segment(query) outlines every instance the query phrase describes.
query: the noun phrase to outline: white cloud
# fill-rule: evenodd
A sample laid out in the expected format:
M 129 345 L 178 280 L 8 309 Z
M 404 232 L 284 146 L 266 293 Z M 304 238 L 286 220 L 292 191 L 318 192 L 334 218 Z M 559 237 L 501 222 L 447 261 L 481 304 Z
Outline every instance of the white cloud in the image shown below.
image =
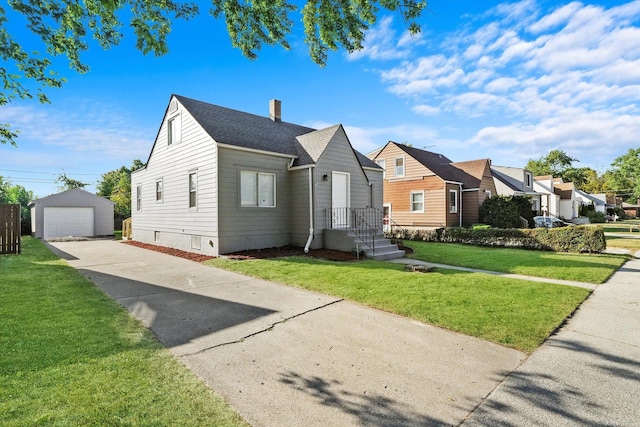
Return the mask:
M 154 134 L 147 129 L 137 128 L 131 121 L 117 113 L 115 108 L 102 105 L 78 105 L 73 110 L 65 109 L 63 105 L 58 105 L 56 109 L 48 105 L 11 105 L 3 107 L 0 111 L 0 121 L 12 123 L 12 128 L 19 129 L 18 146 L 22 144 L 38 143 L 45 146 L 56 147 L 71 153 L 89 153 L 97 158 L 121 158 L 128 159 L 147 157 L 153 142 L 149 136 Z
M 366 31 L 365 38 L 362 49 L 351 53 L 347 55 L 347 59 L 353 61 L 365 58 L 373 60 L 384 60 L 404 58 L 408 56 L 412 48 L 422 43 L 421 35 L 412 35 L 406 30 L 400 38 L 397 37 L 397 33 L 393 27 L 393 17 L 388 16 L 382 18 L 376 26 Z
M 421 104 L 422 105 L 417 105 L 412 108 L 413 109 L 411 110 L 420 115 L 427 116 L 431 116 L 439 114 L 441 110 L 439 107 L 434 107 L 429 105 Z
M 407 98 L 414 103 L 412 111 L 421 116 L 450 114 L 464 119 L 473 117 L 477 127 L 468 131 L 472 136 L 466 142 L 508 151 L 517 149 L 530 158 L 537 152 L 543 153 L 552 148 L 562 147 L 596 153 L 613 153 L 621 147 L 636 146 L 640 120 L 640 42 L 640 0 L 609 8 L 575 2 L 548 11 L 532 0 L 500 4 L 482 16 L 474 18 L 474 24 L 454 33 L 444 35 L 440 50 L 424 50 L 422 56 L 408 59 L 388 70 L 381 72 L 381 77 L 390 92 Z

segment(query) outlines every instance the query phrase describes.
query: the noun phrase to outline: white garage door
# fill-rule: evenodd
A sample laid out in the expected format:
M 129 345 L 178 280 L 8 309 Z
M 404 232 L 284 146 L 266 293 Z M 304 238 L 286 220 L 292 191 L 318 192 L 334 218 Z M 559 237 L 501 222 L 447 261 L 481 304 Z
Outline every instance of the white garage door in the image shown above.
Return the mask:
M 94 236 L 94 210 L 90 207 L 44 207 L 44 238 L 64 237 L 73 236 L 77 237 L 84 236 Z

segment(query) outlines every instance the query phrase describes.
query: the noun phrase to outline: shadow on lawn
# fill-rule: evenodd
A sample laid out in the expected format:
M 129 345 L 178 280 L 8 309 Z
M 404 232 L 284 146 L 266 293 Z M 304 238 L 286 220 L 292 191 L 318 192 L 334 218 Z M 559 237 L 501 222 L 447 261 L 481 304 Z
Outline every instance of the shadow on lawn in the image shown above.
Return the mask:
M 551 374 L 544 369 L 547 363 L 526 363 L 519 370 L 512 372 L 496 391 L 476 410 L 464 425 L 575 425 L 593 426 L 608 425 L 636 425 L 640 415 L 640 409 L 635 401 L 640 381 L 640 360 L 615 354 L 573 339 L 560 339 L 556 337 L 549 340 L 546 348 L 540 349 L 547 352 L 543 357 L 553 360 Z M 575 384 L 587 384 L 584 390 Z M 568 371 L 562 374 L 563 365 Z

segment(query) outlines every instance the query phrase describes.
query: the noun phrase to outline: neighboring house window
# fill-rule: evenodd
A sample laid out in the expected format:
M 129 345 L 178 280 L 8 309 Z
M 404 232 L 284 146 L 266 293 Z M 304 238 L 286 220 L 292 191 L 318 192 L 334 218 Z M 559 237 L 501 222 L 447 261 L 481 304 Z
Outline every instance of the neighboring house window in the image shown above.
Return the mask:
M 458 194 L 456 190 L 449 190 L 449 212 L 452 213 L 457 213 L 458 211 Z
M 168 141 L 168 145 L 171 145 L 175 143 L 179 143 L 181 138 L 181 117 L 179 114 L 170 118 L 167 123 Z
M 275 207 L 276 195 L 276 183 L 275 174 L 246 171 L 241 171 L 241 207 Z
M 163 197 L 163 182 L 162 180 L 158 180 L 157 182 L 156 180 L 156 201 L 162 201 Z
M 196 207 L 197 199 L 197 176 L 196 172 L 192 172 L 190 173 L 189 174 L 189 208 Z
M 141 187 L 139 184 L 136 188 L 136 208 L 137 210 L 141 210 Z
M 383 179 L 387 178 L 386 177 L 386 160 L 384 159 L 380 160 L 377 160 L 376 163 L 378 165 L 383 169 Z
M 403 177 L 405 174 L 405 172 L 404 157 L 400 157 L 395 159 L 395 176 L 398 177 Z
M 532 186 L 532 173 L 528 172 L 525 172 L 525 186 L 529 188 Z
M 411 192 L 411 212 L 416 213 L 424 213 L 424 192 L 420 191 L 418 192 Z

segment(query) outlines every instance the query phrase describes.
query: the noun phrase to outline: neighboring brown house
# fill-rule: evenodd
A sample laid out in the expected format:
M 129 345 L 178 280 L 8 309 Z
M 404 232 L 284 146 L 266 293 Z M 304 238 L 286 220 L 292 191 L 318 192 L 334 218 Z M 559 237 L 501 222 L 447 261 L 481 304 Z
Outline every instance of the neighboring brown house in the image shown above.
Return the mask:
M 397 143 L 391 141 L 381 149 L 370 153 L 369 157 L 385 170 L 383 189 L 384 212 L 396 223 L 402 226 L 421 227 L 451 227 L 471 225 L 479 221 L 479 206 L 488 198 L 497 193 L 491 172 L 489 159 L 485 159 L 462 162 L 453 162 L 443 155 Z

